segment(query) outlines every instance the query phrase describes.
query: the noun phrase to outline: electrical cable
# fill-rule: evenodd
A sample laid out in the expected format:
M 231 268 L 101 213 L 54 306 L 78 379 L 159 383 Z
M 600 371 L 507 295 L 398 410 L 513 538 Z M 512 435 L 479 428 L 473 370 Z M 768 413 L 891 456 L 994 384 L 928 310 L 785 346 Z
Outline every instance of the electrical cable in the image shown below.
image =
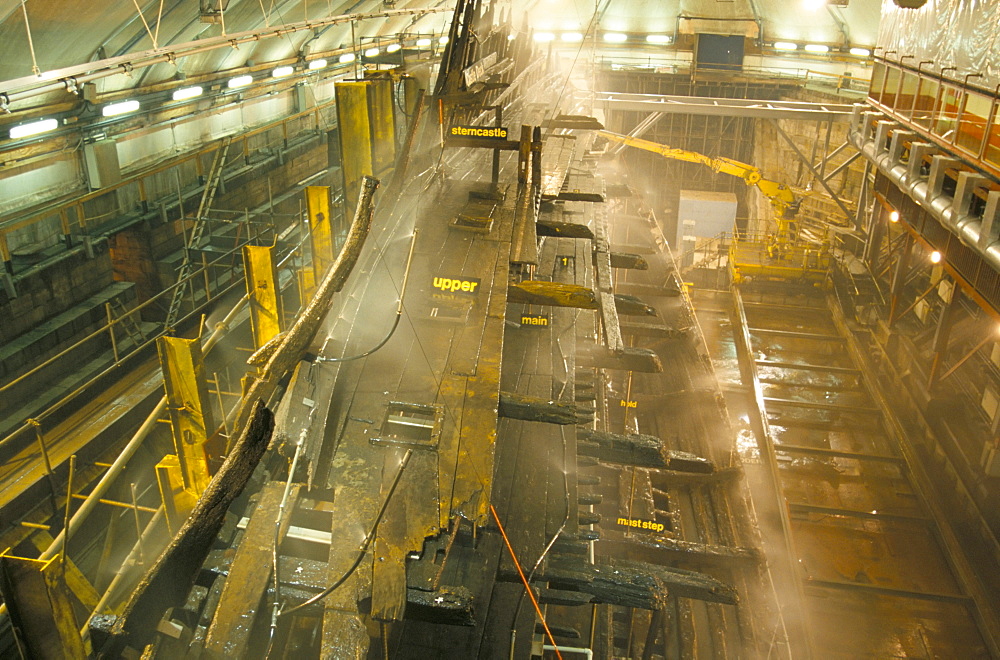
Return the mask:
M 352 361 L 364 358 L 374 353 L 384 346 L 394 334 L 399 324 L 403 311 L 403 298 L 405 295 L 406 287 L 412 262 L 416 238 L 417 234 L 419 230 L 414 229 L 411 239 L 410 247 L 404 272 L 404 276 L 400 290 L 400 297 L 397 306 L 396 316 L 392 326 L 387 335 L 373 348 L 363 353 L 346 357 L 330 357 L 320 356 L 315 360 L 318 362 L 332 362 L 336 363 Z
M 490 510 L 497 524 L 510 555 L 522 581 L 530 597 L 536 612 L 551 643 L 559 660 L 563 660 L 557 644 L 538 603 L 520 564 L 494 506 L 490 503 Z
M 386 511 L 406 466 L 413 452 L 411 447 L 405 453 L 388 492 L 374 521 L 359 550 L 357 558 L 347 571 L 331 585 L 318 594 L 300 604 L 289 609 L 278 613 L 278 618 L 286 616 L 326 598 L 349 578 L 360 565 L 367 552 L 369 546 Z

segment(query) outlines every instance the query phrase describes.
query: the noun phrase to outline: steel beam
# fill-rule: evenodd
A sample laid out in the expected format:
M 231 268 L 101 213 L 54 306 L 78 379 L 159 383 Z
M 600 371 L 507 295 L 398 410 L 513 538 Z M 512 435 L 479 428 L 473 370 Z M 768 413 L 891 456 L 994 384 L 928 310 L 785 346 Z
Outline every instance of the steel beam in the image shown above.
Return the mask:
M 925 517 L 886 513 L 880 513 L 876 511 L 860 511 L 849 509 L 821 506 L 802 503 L 789 503 L 789 509 L 791 513 L 818 514 L 829 516 L 851 517 L 872 520 L 899 522 L 916 522 L 929 525 L 933 522 Z
M 62 573 L 58 559 L 41 560 L 11 556 L 8 549 L 0 553 L 0 588 L 14 631 L 16 647 L 21 657 L 36 658 L 43 660 L 81 658 L 88 657 L 74 619 L 74 614 L 61 577 Z
M 243 247 L 246 285 L 249 298 L 251 317 L 251 324 L 255 348 L 259 350 L 282 331 L 281 301 L 273 255 L 273 247 L 248 245 Z
M 179 460 L 185 488 L 197 495 L 203 493 L 211 478 L 205 447 L 205 443 L 215 426 L 205 381 L 200 337 L 189 339 L 163 336 L 157 342 L 175 448 Z
M 335 86 L 337 111 L 341 151 L 341 167 L 344 183 L 344 197 L 347 208 L 352 209 L 357 206 L 363 177 L 373 175 L 373 160 L 368 99 L 369 82 L 337 82 Z
M 369 79 L 368 102 L 368 114 L 372 132 L 371 136 L 372 166 L 374 175 L 380 178 L 388 178 L 394 165 L 396 154 L 395 122 L 393 92 L 393 82 L 389 77 Z
M 852 106 L 847 104 L 831 104 L 770 100 L 750 100 L 725 98 L 597 92 L 592 95 L 582 97 L 605 111 L 634 111 L 652 113 L 748 117 L 766 119 L 803 119 L 815 121 L 848 122 L 851 118 Z
M 316 282 L 320 281 L 329 267 L 333 262 L 335 255 L 332 225 L 330 214 L 330 190 L 328 186 L 308 186 L 305 191 L 309 224 L 309 232 L 313 264 L 312 273 L 313 277 L 306 279 L 306 286 L 311 294 Z
M 959 594 L 949 594 L 915 591 L 881 586 L 873 584 L 808 578 L 805 581 L 808 586 L 847 590 L 865 591 L 878 594 L 898 597 L 941 602 L 949 602 L 961 604 L 970 604 L 973 600 L 967 596 Z
M 810 161 L 802 152 L 791 137 L 782 128 L 775 118 L 771 118 L 771 122 L 778 134 L 792 149 L 806 166 L 815 179 L 826 191 L 842 211 L 848 223 L 853 223 L 854 216 L 835 192 L 829 186 L 822 174 L 815 169 Z
M 769 397 L 764 397 L 765 404 L 785 405 L 790 407 L 807 408 L 811 409 L 862 413 L 873 414 L 879 414 L 882 412 L 878 408 L 864 407 L 860 406 L 820 402 L 804 401 L 792 399 Z
M 780 361 L 760 360 L 755 360 L 754 363 L 760 367 L 769 367 L 787 369 L 805 370 L 856 375 L 861 372 L 857 369 L 846 367 L 839 367 L 823 365 L 805 364 Z

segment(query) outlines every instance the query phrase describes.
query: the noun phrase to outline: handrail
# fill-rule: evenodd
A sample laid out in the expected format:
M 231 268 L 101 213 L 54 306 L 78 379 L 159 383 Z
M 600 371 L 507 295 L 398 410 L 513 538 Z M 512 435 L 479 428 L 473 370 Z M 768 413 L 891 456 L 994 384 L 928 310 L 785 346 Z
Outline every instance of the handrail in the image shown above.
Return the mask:
M 143 309 L 156 303 L 161 298 L 172 292 L 175 288 L 184 286 L 189 282 L 200 277 L 204 277 L 210 268 L 224 267 L 227 271 L 231 270 L 225 260 L 230 259 L 257 237 L 249 237 L 231 250 L 222 254 L 216 259 L 204 265 L 190 275 L 119 317 L 108 322 L 90 334 L 9 383 L 0 386 L 0 395 L 34 374 L 63 358 L 72 351 L 89 341 L 106 333 L 112 332 L 115 325 L 122 323 L 124 319 L 139 312 Z M 74 389 L 60 398 L 34 417 L 34 421 L 41 421 L 53 414 L 87 389 L 95 382 L 121 366 L 122 360 L 117 358 L 115 362 Z M 0 448 L 6 446 L 16 437 L 33 428 L 29 422 L 25 421 L 0 440 Z M 134 354 L 153 343 L 161 336 L 165 335 L 165 329 L 161 328 L 141 345 L 134 347 L 130 354 Z M 294 246 L 278 265 L 279 269 L 291 257 L 302 249 L 303 241 Z M 216 292 L 216 297 L 222 296 L 241 284 L 243 280 L 233 280 L 224 290 Z
M 130 185 L 142 186 L 145 179 L 182 165 L 203 155 L 217 150 L 224 136 L 218 136 L 210 142 L 184 154 L 168 160 L 150 168 L 134 173 L 115 184 L 47 206 L 20 218 L 0 221 L 0 235 L 5 235 L 11 232 L 45 220 L 55 215 L 64 213 L 85 203 L 116 191 Z M 263 125 L 240 134 L 238 139 L 242 140 L 244 153 L 246 153 L 246 141 L 251 138 L 309 115 L 316 115 L 317 130 L 320 124 L 320 112 L 335 105 L 335 98 L 308 110 L 296 113 Z

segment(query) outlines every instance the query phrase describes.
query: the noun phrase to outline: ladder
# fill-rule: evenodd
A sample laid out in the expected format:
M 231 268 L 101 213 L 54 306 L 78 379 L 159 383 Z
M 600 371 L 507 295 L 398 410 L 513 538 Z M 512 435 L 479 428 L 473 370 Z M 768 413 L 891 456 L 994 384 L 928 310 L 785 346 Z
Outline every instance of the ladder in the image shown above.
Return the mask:
M 125 305 L 120 299 L 112 299 L 110 302 L 112 309 L 118 317 L 119 325 L 133 343 L 133 349 L 137 349 L 143 345 L 146 340 L 146 336 L 141 327 L 141 322 L 136 320 L 135 316 Z
M 191 284 L 179 285 L 193 273 L 194 265 L 192 258 L 192 250 L 196 249 L 201 243 L 207 223 L 205 215 L 213 202 L 226 162 L 227 154 L 233 138 L 229 136 L 224 138 L 217 150 L 205 184 L 197 212 L 194 218 L 194 223 L 185 245 L 183 259 L 178 271 L 177 285 L 174 289 L 169 308 L 164 323 L 164 331 L 168 333 L 172 331 L 173 327 L 177 320 L 184 297 L 184 293 Z

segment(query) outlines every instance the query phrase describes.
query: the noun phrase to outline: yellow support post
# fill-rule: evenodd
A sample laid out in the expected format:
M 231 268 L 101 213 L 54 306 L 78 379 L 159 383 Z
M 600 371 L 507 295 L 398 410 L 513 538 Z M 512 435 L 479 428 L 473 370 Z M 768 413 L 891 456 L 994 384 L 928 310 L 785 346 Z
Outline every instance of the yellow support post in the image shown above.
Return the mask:
M 282 330 L 281 302 L 277 282 L 276 272 L 273 256 L 273 247 L 245 245 L 243 249 L 246 285 L 251 315 L 251 324 L 255 348 L 260 349 Z
M 16 642 L 21 656 L 46 660 L 86 658 L 88 654 L 75 621 L 71 603 L 64 585 L 59 557 L 43 560 L 12 556 L 9 548 L 0 553 L 0 590 L 14 629 Z
M 393 89 L 393 82 L 390 78 L 385 77 L 369 80 L 369 122 L 371 126 L 372 142 L 372 164 L 375 177 L 386 179 L 395 162 L 395 131 Z
M 311 282 L 307 281 L 310 290 L 315 287 L 315 282 L 321 281 L 327 270 L 332 264 L 335 258 L 330 213 L 330 195 L 328 186 L 308 186 L 306 190 L 307 212 L 308 212 L 314 276 Z
M 155 467 L 158 486 L 164 507 L 168 530 L 172 534 L 176 532 L 193 509 L 198 498 L 185 488 L 179 458 L 175 455 L 166 455 Z
M 336 102 L 341 150 L 341 167 L 344 180 L 345 202 L 347 209 L 354 209 L 357 205 L 362 178 L 367 175 L 373 175 L 373 166 L 368 94 L 369 82 L 341 82 L 335 84 Z
M 69 590 L 80 602 L 88 612 L 94 611 L 99 603 L 100 595 L 75 563 L 66 558 L 65 583 Z M 31 542 L 39 552 L 44 552 L 51 546 L 54 540 L 48 530 L 40 530 L 31 535 Z
M 211 479 L 206 452 L 205 443 L 215 427 L 212 417 L 205 380 L 200 338 L 189 339 L 170 337 L 160 337 L 157 341 L 174 441 L 185 488 L 197 496 L 203 492 Z

